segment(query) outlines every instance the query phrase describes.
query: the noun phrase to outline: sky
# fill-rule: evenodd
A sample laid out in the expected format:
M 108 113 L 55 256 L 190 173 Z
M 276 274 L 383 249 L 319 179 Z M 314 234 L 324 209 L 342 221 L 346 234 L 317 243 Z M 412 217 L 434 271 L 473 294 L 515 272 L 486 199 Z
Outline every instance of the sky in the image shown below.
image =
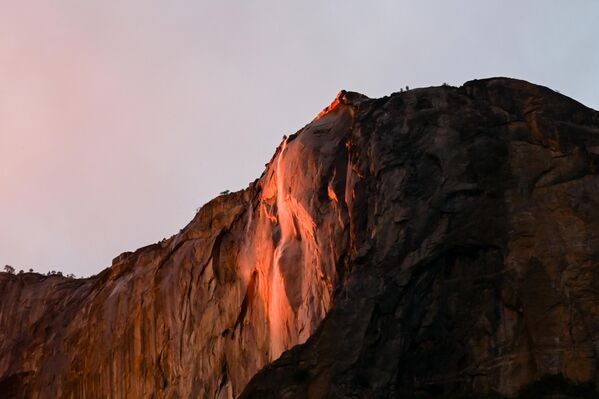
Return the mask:
M 311 1 L 255 0 L 251 1 L 55 0 L 0 0 L 0 264 L 43 272 L 56 270 L 81 276 L 94 275 L 109 265 L 115 256 L 173 235 L 191 220 L 197 208 L 224 190 L 241 190 L 258 177 L 284 135 L 296 132 L 332 101 L 340 89 L 357 91 L 372 97 L 385 96 L 406 86 L 459 85 L 476 77 L 511 76 L 547 86 L 599 110 L 599 2 L 594 0 L 534 1 Z

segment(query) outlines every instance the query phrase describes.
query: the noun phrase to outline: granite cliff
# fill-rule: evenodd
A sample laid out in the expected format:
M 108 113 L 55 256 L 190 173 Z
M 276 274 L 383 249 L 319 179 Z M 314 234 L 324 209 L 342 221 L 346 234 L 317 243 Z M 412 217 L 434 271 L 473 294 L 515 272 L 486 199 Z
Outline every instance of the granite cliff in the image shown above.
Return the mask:
M 455 394 L 496 392 L 513 397 L 522 387 L 547 375 L 562 375 L 574 384 L 599 381 L 599 113 L 547 88 L 514 79 L 496 78 L 467 82 L 462 86 L 415 89 L 378 99 L 344 91 L 307 126 L 282 141 L 262 176 L 243 191 L 220 196 L 205 205 L 181 232 L 167 240 L 116 257 L 112 266 L 93 278 L 71 280 L 57 276 L 0 274 L 0 396 L 22 398 L 233 398 L 342 398 L 447 397 Z

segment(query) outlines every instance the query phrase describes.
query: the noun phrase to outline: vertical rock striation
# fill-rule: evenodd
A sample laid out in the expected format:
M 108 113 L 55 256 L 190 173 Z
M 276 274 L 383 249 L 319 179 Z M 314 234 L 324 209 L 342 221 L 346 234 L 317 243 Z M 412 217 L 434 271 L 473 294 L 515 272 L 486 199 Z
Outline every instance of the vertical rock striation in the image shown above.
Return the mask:
M 500 78 L 468 82 L 464 86 L 417 89 L 376 100 L 344 91 L 307 126 L 281 143 L 262 176 L 245 190 L 218 197 L 204 206 L 188 226 L 170 239 L 115 258 L 112 266 L 93 278 L 74 280 L 53 276 L 0 274 L 0 391 L 9 397 L 59 398 L 142 397 L 262 398 L 379 397 L 445 397 L 454 393 L 496 391 L 512 396 L 523 385 L 548 374 L 560 373 L 577 382 L 598 380 L 599 282 L 599 113 L 550 90 L 518 80 Z

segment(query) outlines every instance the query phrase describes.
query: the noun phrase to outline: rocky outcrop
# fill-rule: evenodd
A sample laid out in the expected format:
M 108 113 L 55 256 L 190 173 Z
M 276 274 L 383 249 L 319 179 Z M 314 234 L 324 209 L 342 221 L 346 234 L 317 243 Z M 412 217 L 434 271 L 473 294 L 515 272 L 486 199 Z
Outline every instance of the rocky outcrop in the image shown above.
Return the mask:
M 127 397 L 285 398 L 356 397 L 361 398 L 446 397 L 455 393 L 496 391 L 508 395 L 544 375 L 561 373 L 574 382 L 598 380 L 599 282 L 599 114 L 549 89 L 517 80 L 498 78 L 468 82 L 464 86 L 417 89 L 374 100 L 346 91 L 301 131 L 283 140 L 262 176 L 245 190 L 219 197 L 204 206 L 189 225 L 171 239 L 117 257 L 111 268 L 90 279 L 73 280 L 29 274 L 0 276 L 0 388 L 14 397 L 65 398 Z

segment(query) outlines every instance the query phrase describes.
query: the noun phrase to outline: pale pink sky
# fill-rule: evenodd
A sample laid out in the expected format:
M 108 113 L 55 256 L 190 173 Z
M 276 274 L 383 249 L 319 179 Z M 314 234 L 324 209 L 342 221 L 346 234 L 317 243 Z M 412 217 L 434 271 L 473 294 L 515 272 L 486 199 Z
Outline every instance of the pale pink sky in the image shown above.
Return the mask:
M 239 190 L 258 177 L 283 135 L 297 131 L 334 98 L 341 88 L 363 92 L 371 97 L 384 96 L 408 84 L 412 87 L 462 83 L 467 80 L 500 75 L 521 78 L 549 86 L 592 107 L 599 108 L 599 1 L 376 1 L 198 1 L 0 0 L 0 264 L 44 272 L 53 269 L 86 277 L 108 266 L 114 256 L 174 234 L 193 217 L 195 209 L 225 189 Z

